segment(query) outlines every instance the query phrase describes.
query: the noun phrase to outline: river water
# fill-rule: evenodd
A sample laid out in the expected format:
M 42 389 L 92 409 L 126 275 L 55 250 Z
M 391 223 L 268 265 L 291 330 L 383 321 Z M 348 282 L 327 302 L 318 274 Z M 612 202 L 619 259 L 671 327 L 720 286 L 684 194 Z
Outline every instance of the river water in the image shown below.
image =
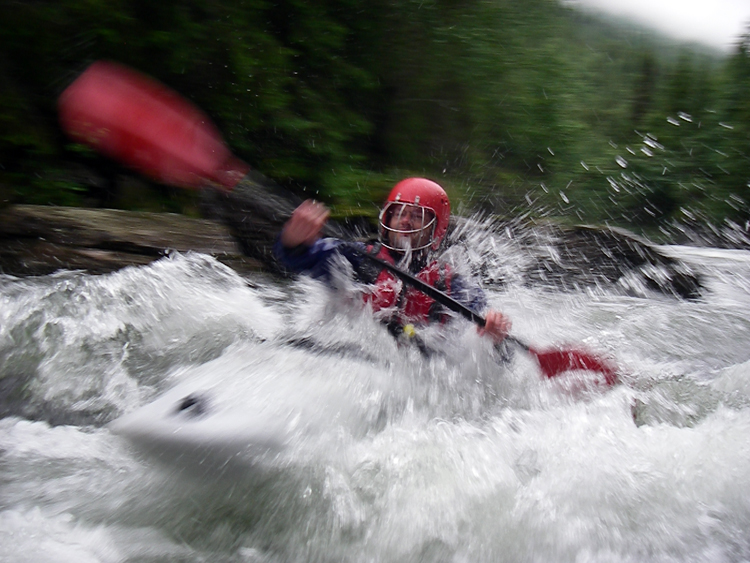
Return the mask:
M 556 381 L 542 380 L 534 363 L 519 352 L 506 362 L 463 321 L 423 336 L 445 352 L 427 360 L 410 347 L 399 347 L 357 302 L 349 287 L 335 294 L 308 279 L 285 283 L 260 276 L 244 279 L 211 258 L 197 254 L 174 255 L 150 265 L 98 277 L 70 271 L 37 278 L 0 277 L 0 386 L 3 417 L 0 421 L 0 560 L 11 562 L 278 562 L 282 561 L 463 562 L 624 562 L 747 561 L 750 549 L 750 251 L 665 247 L 703 273 L 706 291 L 691 302 L 619 285 L 564 292 L 526 285 L 514 276 L 522 252 L 498 240 L 492 256 L 482 256 L 507 283 L 488 291 L 491 304 L 512 316 L 515 335 L 540 347 L 576 342 L 611 358 L 622 370 L 623 385 L 602 390 L 580 372 Z M 296 405 L 313 421 L 278 454 L 264 457 L 263 463 L 205 464 L 143 450 L 111 431 L 110 422 L 197 376 L 229 391 L 240 404 Z

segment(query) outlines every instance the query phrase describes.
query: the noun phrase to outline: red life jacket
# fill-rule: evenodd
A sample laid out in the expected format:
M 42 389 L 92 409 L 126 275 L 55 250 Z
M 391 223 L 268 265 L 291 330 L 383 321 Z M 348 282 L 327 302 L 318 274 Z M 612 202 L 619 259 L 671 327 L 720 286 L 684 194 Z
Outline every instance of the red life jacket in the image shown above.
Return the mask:
M 364 294 L 363 298 L 366 303 L 370 303 L 374 312 L 393 307 L 398 307 L 398 319 L 402 324 L 409 323 L 423 324 L 435 319 L 444 320 L 444 315 L 437 311 L 437 304 L 434 299 L 411 287 L 405 287 L 391 272 L 384 268 L 377 277 L 372 291 Z M 416 274 L 417 278 L 450 295 L 452 273 L 449 266 L 436 261 L 432 261 Z M 386 247 L 381 247 L 376 257 L 393 264 L 397 263 Z M 368 247 L 369 252 L 373 247 Z

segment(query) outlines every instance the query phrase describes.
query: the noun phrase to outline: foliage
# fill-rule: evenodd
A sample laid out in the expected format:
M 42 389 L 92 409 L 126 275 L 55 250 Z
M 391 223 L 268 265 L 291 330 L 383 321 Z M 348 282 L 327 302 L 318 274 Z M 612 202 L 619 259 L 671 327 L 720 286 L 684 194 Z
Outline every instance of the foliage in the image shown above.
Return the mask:
M 466 201 L 498 213 L 561 217 L 571 221 L 604 222 L 641 228 L 659 228 L 676 220 L 749 221 L 750 129 L 750 40 L 743 38 L 730 56 L 664 43 L 655 36 L 567 8 L 553 0 L 164 0 L 70 0 L 0 3 L 4 27 L 0 44 L 0 196 L 7 200 L 61 204 L 137 205 L 143 198 L 123 193 L 127 171 L 69 143 L 56 126 L 55 100 L 64 87 L 94 59 L 114 59 L 152 75 L 192 100 L 215 120 L 235 153 L 286 187 L 324 199 L 344 213 L 370 214 L 394 181 L 405 174 L 424 174 L 438 179 Z M 194 208 L 191 198 L 151 186 L 159 205 L 169 210 Z

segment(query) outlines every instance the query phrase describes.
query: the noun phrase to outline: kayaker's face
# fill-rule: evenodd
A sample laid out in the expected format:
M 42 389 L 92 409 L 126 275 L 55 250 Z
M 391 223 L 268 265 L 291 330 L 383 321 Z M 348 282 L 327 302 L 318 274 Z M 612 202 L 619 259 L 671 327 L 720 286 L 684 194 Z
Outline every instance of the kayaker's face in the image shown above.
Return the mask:
M 390 216 L 388 224 L 389 229 L 388 236 L 390 245 L 395 248 L 404 250 L 424 248 L 430 244 L 434 228 L 435 216 L 431 209 L 411 204 L 401 204 L 397 203 L 391 205 L 388 211 Z

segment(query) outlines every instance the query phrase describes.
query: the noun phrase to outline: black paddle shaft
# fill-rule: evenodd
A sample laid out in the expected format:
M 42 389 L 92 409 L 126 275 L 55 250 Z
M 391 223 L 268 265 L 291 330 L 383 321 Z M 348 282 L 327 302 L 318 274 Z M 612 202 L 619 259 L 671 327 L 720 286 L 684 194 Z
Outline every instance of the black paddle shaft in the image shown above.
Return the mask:
M 368 260 L 377 264 L 388 270 L 404 282 L 411 285 L 429 297 L 451 310 L 461 315 L 481 327 L 485 327 L 486 321 L 484 317 L 440 290 L 430 285 L 422 280 L 411 274 L 402 270 L 395 265 L 390 263 L 356 247 L 351 246 L 351 248 Z M 528 351 L 530 346 L 509 335 L 506 340 L 510 341 Z

